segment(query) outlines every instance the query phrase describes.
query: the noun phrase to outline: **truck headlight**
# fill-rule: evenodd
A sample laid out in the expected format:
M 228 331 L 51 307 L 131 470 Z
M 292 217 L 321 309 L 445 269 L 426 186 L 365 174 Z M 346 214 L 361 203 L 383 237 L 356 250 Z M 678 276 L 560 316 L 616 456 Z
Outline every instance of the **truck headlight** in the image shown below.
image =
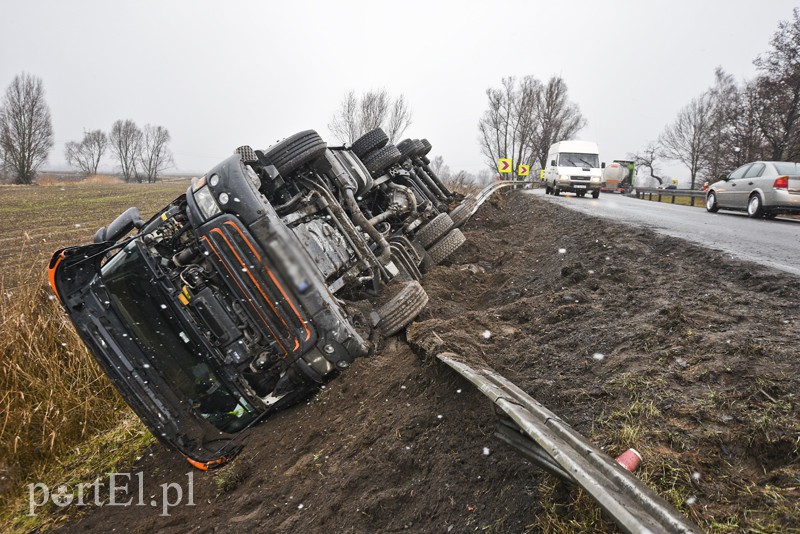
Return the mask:
M 567 175 L 560 175 L 559 178 L 560 181 L 569 181 L 570 179 L 571 178 Z
M 206 185 L 194 192 L 194 198 L 201 212 L 206 219 L 209 219 L 221 213 L 220 209 L 213 197 L 212 193 Z
M 592 176 L 590 180 L 592 182 L 599 182 L 601 181 L 601 177 L 597 176 Z

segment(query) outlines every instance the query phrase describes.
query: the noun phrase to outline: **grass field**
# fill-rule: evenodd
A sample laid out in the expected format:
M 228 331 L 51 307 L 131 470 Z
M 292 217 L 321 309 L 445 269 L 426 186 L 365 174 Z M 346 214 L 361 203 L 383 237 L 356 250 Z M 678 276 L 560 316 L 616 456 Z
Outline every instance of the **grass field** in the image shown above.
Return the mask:
M 128 461 L 152 439 L 117 394 L 85 348 L 47 285 L 45 269 L 51 254 L 60 247 L 90 242 L 96 229 L 109 223 L 126 208 L 137 206 L 145 220 L 187 189 L 188 180 L 153 184 L 63 183 L 44 186 L 0 186 L 0 352 L 0 490 L 0 530 L 15 524 L 15 528 L 27 531 L 36 526 L 29 518 L 19 525 L 14 519 L 24 518 L 25 485 L 31 482 L 57 483 L 75 480 L 91 480 Z

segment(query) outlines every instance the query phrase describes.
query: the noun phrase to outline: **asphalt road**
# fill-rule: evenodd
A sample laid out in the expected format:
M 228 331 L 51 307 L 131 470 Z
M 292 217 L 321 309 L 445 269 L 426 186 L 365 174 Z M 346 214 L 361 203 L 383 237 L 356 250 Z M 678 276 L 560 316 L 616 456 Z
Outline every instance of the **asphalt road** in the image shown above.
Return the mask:
M 647 201 L 615 194 L 603 194 L 596 200 L 589 197 L 580 198 L 570 195 L 553 196 L 544 194 L 544 189 L 524 190 L 525 193 L 540 196 L 548 201 L 591 215 L 614 220 L 635 226 L 648 228 L 664 234 L 684 239 L 729 254 L 734 257 L 768 266 L 800 276 L 800 220 L 779 218 L 772 220 L 748 218 L 744 213 L 721 211 L 713 215 L 702 208 Z

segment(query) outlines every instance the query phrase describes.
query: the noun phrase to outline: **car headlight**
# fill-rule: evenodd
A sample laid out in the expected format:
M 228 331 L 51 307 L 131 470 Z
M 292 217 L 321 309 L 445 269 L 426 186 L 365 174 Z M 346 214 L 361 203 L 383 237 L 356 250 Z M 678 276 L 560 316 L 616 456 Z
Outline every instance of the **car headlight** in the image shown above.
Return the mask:
M 206 185 L 194 192 L 194 198 L 203 216 L 207 219 L 209 219 L 221 213 L 220 209 L 213 197 L 212 193 Z

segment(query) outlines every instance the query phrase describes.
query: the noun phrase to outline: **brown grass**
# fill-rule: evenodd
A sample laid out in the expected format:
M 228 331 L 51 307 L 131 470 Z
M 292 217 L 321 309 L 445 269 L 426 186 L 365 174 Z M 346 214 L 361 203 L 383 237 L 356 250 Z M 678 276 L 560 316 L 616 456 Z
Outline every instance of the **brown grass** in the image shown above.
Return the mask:
M 103 178 L 92 184 L 70 184 L 66 187 L 9 186 L 0 189 L 0 334 L 0 530 L 14 529 L 26 531 L 52 519 L 45 514 L 26 519 L 26 483 L 42 482 L 51 486 L 68 481 L 91 481 L 132 459 L 152 439 L 119 396 L 83 344 L 47 283 L 45 269 L 51 254 L 57 247 L 88 242 L 97 227 L 108 224 L 112 218 L 132 205 L 139 206 L 145 219 L 187 188 L 186 181 L 167 184 L 108 184 Z
M 86 349 L 48 286 L 43 272 L 32 268 L 15 278 L 25 282 L 10 290 L 0 281 L 0 349 L 4 357 L 0 361 L 0 413 L 4 414 L 0 427 L 0 468 L 5 478 L 0 490 L 14 487 L 27 478 L 40 476 L 47 466 L 84 439 L 117 424 L 120 411 L 126 411 L 126 407 Z

